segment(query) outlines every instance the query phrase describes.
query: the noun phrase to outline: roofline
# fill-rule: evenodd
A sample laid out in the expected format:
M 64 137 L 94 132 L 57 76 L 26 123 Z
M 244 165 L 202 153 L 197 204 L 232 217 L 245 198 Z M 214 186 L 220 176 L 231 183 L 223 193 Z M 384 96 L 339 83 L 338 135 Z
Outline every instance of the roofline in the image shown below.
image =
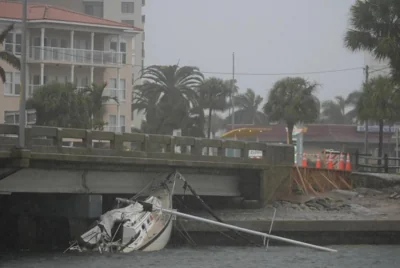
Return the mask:
M 41 19 L 39 20 L 28 20 L 26 21 L 30 24 L 35 23 L 51 23 L 67 25 L 75 25 L 93 27 L 102 28 L 117 29 L 124 30 L 124 32 L 133 33 L 139 33 L 143 31 L 141 30 L 135 30 L 134 28 L 119 26 L 114 26 L 99 24 L 84 23 L 76 22 L 61 21 L 55 20 L 49 20 Z M 22 22 L 22 19 L 2 18 L 0 18 L 0 21 Z

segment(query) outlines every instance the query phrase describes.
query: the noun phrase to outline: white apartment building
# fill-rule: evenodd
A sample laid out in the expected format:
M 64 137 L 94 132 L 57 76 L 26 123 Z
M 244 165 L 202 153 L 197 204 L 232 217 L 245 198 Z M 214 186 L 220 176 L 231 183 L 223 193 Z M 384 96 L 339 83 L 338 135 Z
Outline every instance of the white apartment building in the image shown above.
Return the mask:
M 107 130 L 129 132 L 132 124 L 131 113 L 132 85 L 132 42 L 134 36 L 141 33 L 141 29 L 119 22 L 91 16 L 71 10 L 40 4 L 30 4 L 28 7 L 27 54 L 27 80 L 29 84 L 27 92 L 27 99 L 36 88 L 50 82 L 73 82 L 78 87 L 85 87 L 93 83 L 99 84 L 108 83 L 105 94 L 118 98 L 119 104 L 112 100 L 105 104 L 105 111 L 104 121 L 108 123 Z M 0 60 L 0 64 L 6 72 L 7 83 L 0 83 L 0 123 L 18 123 L 19 96 L 21 87 L 19 71 Z M 4 29 L 11 23 L 15 23 L 14 31 L 9 34 L 0 48 L 20 56 L 22 47 L 21 32 L 22 4 L 8 1 L 0 1 L 0 30 Z M 27 123 L 34 123 L 35 117 L 33 111 L 28 111 Z
M 61 7 L 80 12 L 93 16 L 99 17 L 128 24 L 141 29 L 144 29 L 145 21 L 145 16 L 143 13 L 143 9 L 146 0 L 28 0 L 35 3 L 39 3 Z M 140 73 L 144 65 L 145 51 L 144 45 L 145 39 L 145 32 L 143 31 L 135 35 L 131 44 L 132 56 L 131 63 L 132 61 L 132 84 L 140 84 Z M 140 129 L 142 118 L 141 114 L 134 113 L 132 116 L 132 126 Z

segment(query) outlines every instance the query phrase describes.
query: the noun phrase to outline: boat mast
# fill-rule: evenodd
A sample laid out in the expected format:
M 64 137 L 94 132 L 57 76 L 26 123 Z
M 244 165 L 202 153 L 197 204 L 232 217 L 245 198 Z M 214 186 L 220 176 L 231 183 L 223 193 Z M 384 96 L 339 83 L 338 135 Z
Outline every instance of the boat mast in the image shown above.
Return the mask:
M 337 250 L 329 248 L 319 246 L 290 239 L 273 235 L 269 235 L 269 234 L 240 227 L 232 225 L 211 220 L 191 215 L 171 210 L 153 206 L 153 210 L 159 210 L 163 212 L 189 219 L 194 220 L 211 224 L 226 228 L 244 232 L 247 233 L 260 236 L 267 238 L 297 245 L 310 248 L 331 252 L 337 252 Z

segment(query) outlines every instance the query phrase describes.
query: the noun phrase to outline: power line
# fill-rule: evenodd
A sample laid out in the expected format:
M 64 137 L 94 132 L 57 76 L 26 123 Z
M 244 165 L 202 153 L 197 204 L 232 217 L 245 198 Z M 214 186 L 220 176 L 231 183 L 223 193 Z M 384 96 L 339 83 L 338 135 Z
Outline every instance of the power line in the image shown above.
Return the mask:
M 379 69 L 376 69 L 372 71 L 369 71 L 369 74 L 380 71 L 387 69 L 391 68 L 389 67 L 391 66 L 387 66 Z
M 339 69 L 334 69 L 314 71 L 296 72 L 269 73 L 261 73 L 243 72 L 239 73 L 235 72 L 235 76 L 280 76 L 299 75 L 316 74 L 333 73 L 350 71 L 361 70 L 365 67 L 361 66 L 359 67 L 355 67 Z M 60 51 L 56 51 L 47 47 L 42 48 L 40 47 L 34 47 L 34 49 L 42 50 L 55 53 L 59 55 L 63 55 L 70 56 L 76 58 L 91 60 L 91 56 L 78 55 Z M 205 71 L 200 71 L 205 74 L 224 75 L 232 75 L 232 72 Z M 125 64 L 123 65 L 141 67 L 145 68 L 150 66 L 145 66 L 133 64 Z M 389 66 L 384 67 L 384 68 L 376 70 L 369 72 L 371 73 L 390 68 Z M 62 48 L 65 49 L 70 49 L 68 48 Z M 79 65 L 79 62 L 76 64 Z M 91 50 L 86 50 L 89 51 Z M 122 53 L 124 52 L 119 52 Z
M 354 67 L 352 68 L 339 69 L 325 70 L 318 71 L 298 72 L 278 73 L 235 73 L 235 75 L 239 75 L 262 76 L 272 76 L 291 75 L 299 75 L 312 74 L 316 74 L 331 73 L 349 71 L 362 69 L 364 67 Z M 211 74 L 230 75 L 231 75 L 231 73 L 223 72 L 212 72 L 202 71 L 202 73 Z

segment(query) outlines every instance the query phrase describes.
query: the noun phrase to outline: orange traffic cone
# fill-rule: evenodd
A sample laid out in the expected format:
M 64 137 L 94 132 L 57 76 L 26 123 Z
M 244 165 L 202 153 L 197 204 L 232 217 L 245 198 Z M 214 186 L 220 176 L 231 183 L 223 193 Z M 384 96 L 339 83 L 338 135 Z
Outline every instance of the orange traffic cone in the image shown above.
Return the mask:
M 351 167 L 350 156 L 348 152 L 347 155 L 345 170 L 347 171 L 351 171 Z
M 307 167 L 307 160 L 306 155 L 307 154 L 303 153 L 302 163 L 302 167 Z
M 320 156 L 321 155 L 317 154 L 316 167 L 317 168 L 321 168 Z
M 332 153 L 329 154 L 327 169 L 328 168 L 329 169 L 333 169 L 333 164 Z
M 345 169 L 344 156 L 342 152 L 340 155 L 339 166 L 339 170 L 343 170 Z

